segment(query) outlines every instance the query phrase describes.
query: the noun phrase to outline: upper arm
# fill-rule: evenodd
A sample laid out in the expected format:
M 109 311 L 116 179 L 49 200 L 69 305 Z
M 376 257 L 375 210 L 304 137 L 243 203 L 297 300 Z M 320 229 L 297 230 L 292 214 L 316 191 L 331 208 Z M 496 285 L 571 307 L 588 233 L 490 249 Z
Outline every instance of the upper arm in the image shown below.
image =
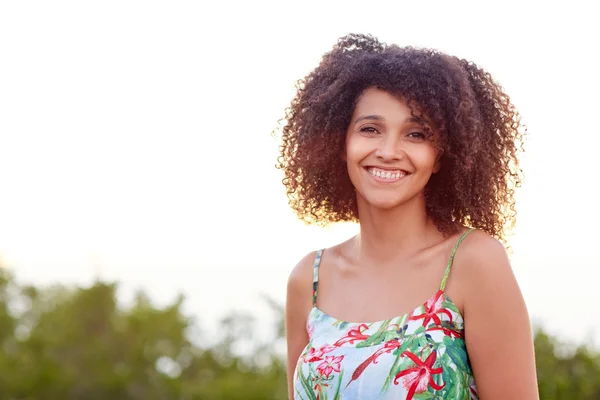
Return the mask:
M 287 352 L 287 371 L 288 393 L 290 399 L 293 399 L 293 376 L 296 364 L 301 352 L 308 342 L 308 334 L 306 328 L 307 317 L 312 307 L 312 273 L 315 254 L 314 252 L 304 257 L 295 267 L 288 278 L 285 318 L 286 330 Z
M 505 250 L 501 243 L 479 231 L 469 242 L 461 258 L 461 284 L 464 300 L 465 340 L 479 395 L 483 399 L 539 399 L 535 366 L 533 340 L 529 316 L 522 294 L 512 270 Z

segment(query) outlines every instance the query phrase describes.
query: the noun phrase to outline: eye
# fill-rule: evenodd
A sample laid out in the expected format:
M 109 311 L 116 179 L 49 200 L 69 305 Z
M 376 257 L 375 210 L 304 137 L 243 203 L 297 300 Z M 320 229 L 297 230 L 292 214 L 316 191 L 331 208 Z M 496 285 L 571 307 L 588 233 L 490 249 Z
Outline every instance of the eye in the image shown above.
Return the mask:
M 375 127 L 369 126 L 365 126 L 360 128 L 360 132 L 368 134 L 377 134 L 379 133 L 377 129 Z
M 426 137 L 426 136 L 423 132 L 417 131 L 416 131 L 408 134 L 408 135 L 410 138 L 419 139 L 425 139 Z

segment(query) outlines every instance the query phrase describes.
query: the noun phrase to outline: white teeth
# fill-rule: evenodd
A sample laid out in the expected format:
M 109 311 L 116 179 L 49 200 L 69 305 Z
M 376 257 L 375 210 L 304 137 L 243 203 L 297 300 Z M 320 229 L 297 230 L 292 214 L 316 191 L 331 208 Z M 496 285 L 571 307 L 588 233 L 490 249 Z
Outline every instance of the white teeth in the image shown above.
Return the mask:
M 368 171 L 374 176 L 386 179 L 398 179 L 403 176 L 405 176 L 405 173 L 401 171 L 396 172 L 386 171 L 378 169 L 373 168 L 369 168 Z

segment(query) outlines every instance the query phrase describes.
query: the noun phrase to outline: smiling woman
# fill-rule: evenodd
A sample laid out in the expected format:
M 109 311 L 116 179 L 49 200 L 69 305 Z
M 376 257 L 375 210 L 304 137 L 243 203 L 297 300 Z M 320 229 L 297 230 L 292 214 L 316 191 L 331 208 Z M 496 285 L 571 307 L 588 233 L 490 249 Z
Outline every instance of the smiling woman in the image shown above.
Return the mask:
M 346 163 L 348 167 L 348 174 L 356 190 L 357 203 L 366 202 L 382 209 L 391 208 L 423 193 L 422 188 L 424 188 L 434 172 L 439 170 L 439 160 L 440 150 L 433 145 L 432 137 L 428 137 L 425 132 L 432 132 L 425 122 L 415 118 L 405 102 L 380 89 L 369 88 L 362 93 L 355 107 L 346 135 Z
M 361 233 L 345 242 L 304 256 L 289 276 L 286 312 L 289 396 L 296 399 L 514 399 L 538 399 L 532 337 L 527 309 L 501 242 L 515 218 L 513 189 L 521 183 L 517 154 L 522 138 L 518 115 L 506 94 L 485 71 L 470 62 L 432 50 L 388 46 L 368 35 L 349 35 L 340 39 L 312 73 L 300 81 L 283 128 L 279 166 L 283 171 L 290 204 L 303 221 L 324 225 L 339 221 L 359 221 Z

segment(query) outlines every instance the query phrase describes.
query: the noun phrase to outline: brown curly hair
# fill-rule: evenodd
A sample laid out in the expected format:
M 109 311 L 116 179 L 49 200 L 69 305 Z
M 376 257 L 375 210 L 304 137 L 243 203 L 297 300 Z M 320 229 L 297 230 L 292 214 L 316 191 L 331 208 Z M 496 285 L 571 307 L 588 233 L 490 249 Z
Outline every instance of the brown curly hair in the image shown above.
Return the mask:
M 507 230 L 513 226 L 516 215 L 513 189 L 521 185 L 521 175 L 517 155 L 522 149 L 524 133 L 518 113 L 509 98 L 489 74 L 473 63 L 435 50 L 387 45 L 369 35 L 351 34 L 339 39 L 331 51 L 324 55 L 319 66 L 296 84 L 296 94 L 286 112 L 281 132 L 281 144 L 277 167 L 283 170 L 289 205 L 304 222 L 324 225 L 334 222 L 359 220 L 355 194 L 343 157 L 346 131 L 359 96 L 368 88 L 373 87 L 384 90 L 406 101 L 413 112 L 426 115 L 440 137 L 435 141 L 442 153 L 440 171 L 432 176 L 425 189 L 427 212 L 443 234 L 456 233 L 461 225 L 480 229 L 503 241 Z

